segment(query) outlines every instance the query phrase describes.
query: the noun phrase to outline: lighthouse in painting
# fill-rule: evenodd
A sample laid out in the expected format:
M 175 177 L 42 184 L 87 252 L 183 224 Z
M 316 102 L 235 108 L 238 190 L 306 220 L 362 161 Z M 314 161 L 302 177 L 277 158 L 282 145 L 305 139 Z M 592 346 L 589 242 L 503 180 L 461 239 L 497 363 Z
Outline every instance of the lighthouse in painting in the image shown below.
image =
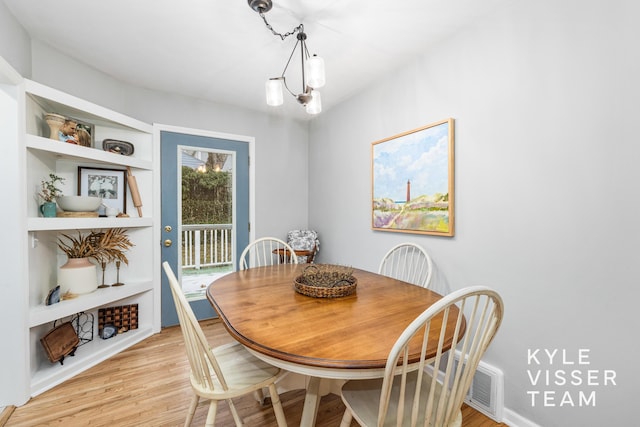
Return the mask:
M 410 190 L 411 184 L 409 179 L 407 182 L 406 199 L 406 203 L 409 203 L 411 199 L 410 196 Z

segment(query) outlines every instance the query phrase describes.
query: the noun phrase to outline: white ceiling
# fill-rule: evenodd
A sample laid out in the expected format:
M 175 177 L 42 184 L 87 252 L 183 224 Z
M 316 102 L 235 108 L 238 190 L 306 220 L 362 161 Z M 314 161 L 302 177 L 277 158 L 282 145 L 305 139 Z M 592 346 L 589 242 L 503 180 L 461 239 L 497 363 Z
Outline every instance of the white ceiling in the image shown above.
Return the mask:
M 310 118 L 293 98 L 285 95 L 285 106 L 268 108 L 264 99 L 264 81 L 280 75 L 295 43 L 295 35 L 283 41 L 269 32 L 259 15 L 250 8 L 246 0 L 3 0 L 32 38 L 49 44 L 66 54 L 122 81 L 138 86 L 264 111 L 280 109 L 281 113 L 304 119 Z M 274 0 L 273 9 L 265 15 L 276 31 L 286 33 L 302 22 L 308 37 L 307 45 L 311 54 L 317 54 L 325 59 L 327 84 L 320 90 L 324 112 L 350 97 L 382 76 L 423 54 L 427 48 L 480 19 L 506 0 Z M 301 89 L 299 66 L 292 65 L 287 72 L 287 82 L 297 92 Z

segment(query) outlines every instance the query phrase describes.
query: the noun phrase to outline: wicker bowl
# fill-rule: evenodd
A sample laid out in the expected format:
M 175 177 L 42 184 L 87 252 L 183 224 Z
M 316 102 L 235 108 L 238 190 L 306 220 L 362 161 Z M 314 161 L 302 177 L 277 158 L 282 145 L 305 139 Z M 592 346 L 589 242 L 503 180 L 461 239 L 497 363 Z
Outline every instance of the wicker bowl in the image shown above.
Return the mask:
M 311 264 L 303 270 L 303 274 L 295 278 L 294 283 L 294 288 L 296 292 L 308 296 L 319 298 L 334 298 L 347 296 L 353 294 L 356 290 L 357 284 L 357 280 L 352 274 L 352 269 L 344 266 L 317 264 Z

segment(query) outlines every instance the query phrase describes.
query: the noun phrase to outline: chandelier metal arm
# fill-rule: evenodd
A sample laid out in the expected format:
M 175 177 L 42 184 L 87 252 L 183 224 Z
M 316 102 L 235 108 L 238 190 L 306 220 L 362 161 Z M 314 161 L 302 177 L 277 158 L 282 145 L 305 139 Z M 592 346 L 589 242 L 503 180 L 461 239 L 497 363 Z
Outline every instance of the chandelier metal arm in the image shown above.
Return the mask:
M 281 78 L 283 82 L 283 84 L 285 88 L 292 96 L 296 97 L 297 95 L 289 89 L 286 81 L 286 77 L 285 75 L 291 60 L 295 52 L 297 45 L 300 42 L 298 41 L 294 47 L 284 68 L 281 74 Z
M 288 93 L 292 96 L 301 104 L 306 105 L 306 103 L 310 101 L 311 97 L 311 90 L 312 89 L 307 86 L 304 92 L 299 94 L 297 94 L 290 90 L 288 86 L 286 81 L 286 77 L 281 77 L 282 82 L 284 87 Z
M 298 99 L 298 101 L 302 103 L 301 98 L 305 100 L 305 104 L 307 97 L 309 95 L 311 90 L 306 83 L 305 67 L 304 66 L 305 60 L 309 58 L 308 50 L 305 42 L 306 38 L 306 34 L 302 32 L 297 35 L 297 41 L 281 74 L 281 77 L 285 88 L 290 94 Z M 288 88 L 285 75 L 289 65 L 298 47 L 300 45 L 302 69 L 301 71 L 302 75 L 302 94 L 296 94 Z
M 302 82 L 302 92 L 306 92 L 307 87 L 306 83 L 305 68 L 305 59 L 306 42 L 305 44 L 306 35 L 304 32 L 300 32 L 297 37 L 298 40 L 296 44 L 300 43 L 301 58 L 301 62 L 302 68 L 301 66 Z
M 300 41 L 298 40 L 294 46 L 294 47 L 286 64 L 281 75 L 283 77 L 284 77 L 289 65 L 292 58 Z

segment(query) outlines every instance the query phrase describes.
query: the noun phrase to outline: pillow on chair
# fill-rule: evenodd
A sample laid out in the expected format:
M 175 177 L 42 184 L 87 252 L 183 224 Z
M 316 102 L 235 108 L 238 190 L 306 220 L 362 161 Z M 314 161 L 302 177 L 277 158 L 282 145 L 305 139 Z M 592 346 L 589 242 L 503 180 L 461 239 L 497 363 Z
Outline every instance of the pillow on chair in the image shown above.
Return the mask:
M 316 254 L 319 250 L 319 244 L 318 233 L 313 230 L 292 230 L 287 233 L 287 243 L 295 250 L 314 250 L 314 246 Z M 299 263 L 307 263 L 307 257 L 305 256 L 299 256 Z

